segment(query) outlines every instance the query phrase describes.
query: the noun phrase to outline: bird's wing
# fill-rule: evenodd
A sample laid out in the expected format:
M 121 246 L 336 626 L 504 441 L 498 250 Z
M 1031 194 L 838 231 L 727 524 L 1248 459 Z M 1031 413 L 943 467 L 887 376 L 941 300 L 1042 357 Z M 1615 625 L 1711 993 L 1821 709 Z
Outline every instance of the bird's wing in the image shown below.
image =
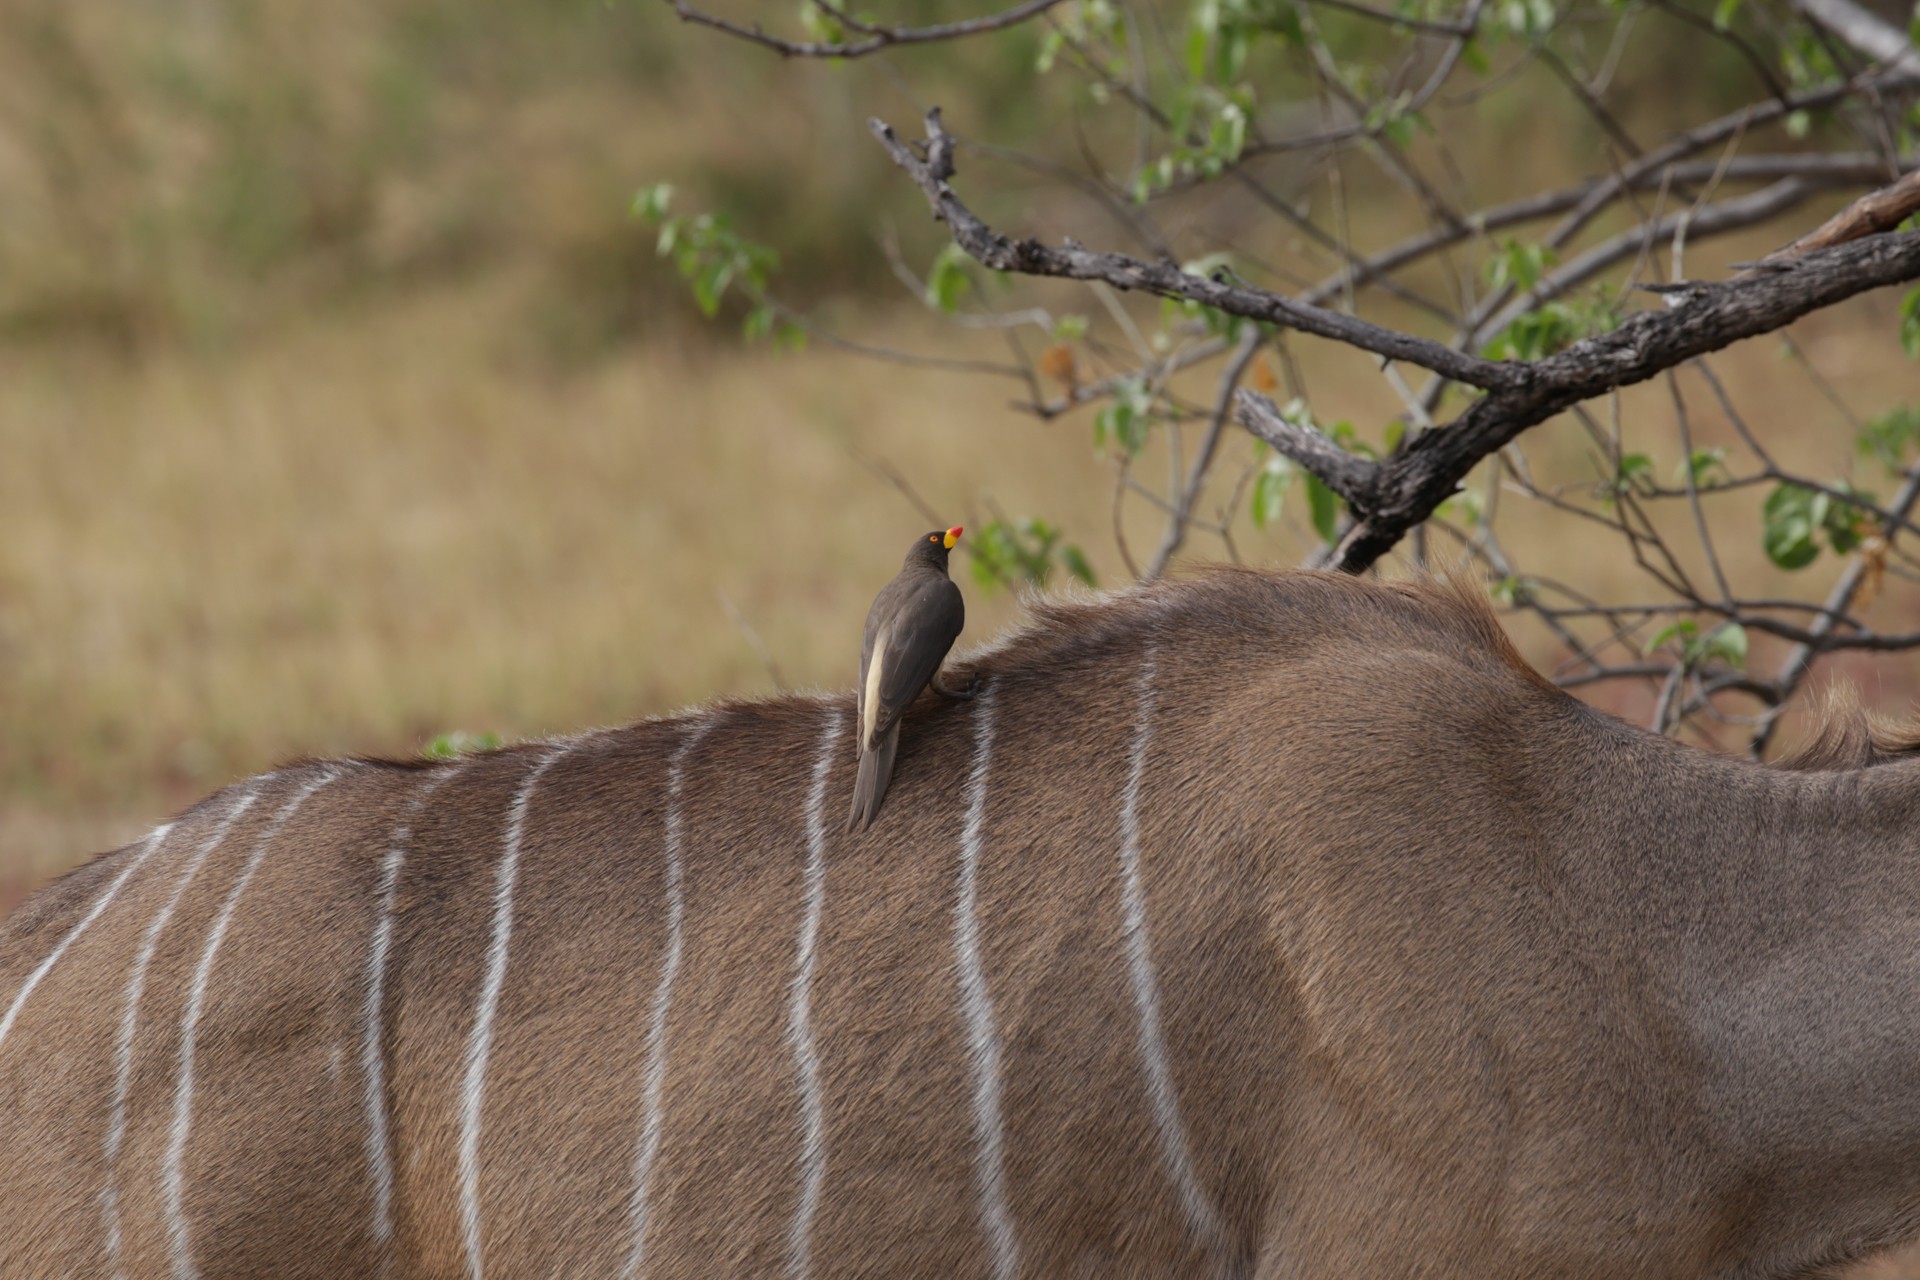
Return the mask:
M 962 594 L 953 582 L 941 574 L 916 584 L 890 618 L 881 621 L 874 637 L 876 649 L 866 661 L 882 664 L 876 680 L 870 670 L 863 673 L 862 694 L 870 689 L 875 696 L 869 740 L 887 732 L 932 679 L 965 624 Z

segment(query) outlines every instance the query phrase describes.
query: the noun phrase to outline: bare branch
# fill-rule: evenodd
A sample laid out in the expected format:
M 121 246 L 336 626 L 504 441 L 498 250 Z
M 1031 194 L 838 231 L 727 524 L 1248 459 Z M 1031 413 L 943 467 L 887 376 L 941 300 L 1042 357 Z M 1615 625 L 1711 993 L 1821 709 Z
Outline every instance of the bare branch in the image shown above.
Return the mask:
M 1684 226 L 1690 238 L 1701 239 L 1764 222 L 1792 208 L 1813 193 L 1813 188 L 1797 178 L 1785 178 L 1758 191 L 1712 204 L 1700 209 L 1677 212 L 1621 232 L 1585 250 L 1542 277 L 1529 291 L 1509 302 L 1499 313 L 1472 326 L 1467 346 L 1472 346 L 1488 335 L 1495 334 L 1523 314 L 1571 290 L 1616 263 L 1670 237 Z
M 685 0 L 668 0 L 682 21 L 707 26 L 771 49 L 785 57 L 856 58 L 893 46 L 953 40 L 1008 28 L 1026 22 L 1058 4 L 1062 0 L 1028 0 L 1010 10 L 976 19 L 921 28 L 891 28 L 862 23 L 829 2 L 813 1 L 848 28 L 864 34 L 869 38 L 855 42 L 796 42 L 769 35 L 757 24 L 744 26 L 695 9 Z
M 716 587 L 715 591 L 717 599 L 730 622 L 741 632 L 766 669 L 776 690 L 784 692 L 788 687 L 767 644 L 722 588 Z
M 1433 34 L 1460 37 L 1469 37 L 1476 33 L 1476 25 L 1470 21 L 1452 23 L 1423 20 L 1380 9 L 1352 0 L 1315 0 L 1315 2 L 1396 26 Z
M 1654 6 L 1680 21 L 1702 31 L 1710 37 L 1732 45 L 1750 65 L 1774 99 L 1784 99 L 1787 94 L 1786 88 L 1775 75 L 1764 57 L 1730 27 L 1693 12 L 1673 0 L 1651 0 Z
M 1335 556 L 1337 566 L 1351 573 L 1366 568 L 1451 494 L 1475 464 L 1526 429 L 1590 397 L 1647 379 L 1693 357 L 1784 326 L 1800 316 L 1868 290 L 1920 277 L 1920 231 L 1868 238 L 1798 258 L 1790 271 L 1706 286 L 1673 309 L 1638 313 L 1613 332 L 1588 339 L 1558 354 L 1525 366 L 1526 385 L 1494 392 L 1475 403 L 1455 422 L 1420 435 L 1380 466 L 1368 493 L 1350 500 L 1358 517 Z
M 1908 40 L 1906 34 L 1851 0 L 1794 0 L 1794 7 L 1812 21 L 1831 32 L 1856 50 L 1877 61 L 1913 73 L 1920 73 L 1920 54 Z
M 1892 229 L 1920 208 L 1920 172 L 1913 172 L 1891 185 L 1853 202 L 1815 230 L 1761 259 L 1760 265 L 1765 266 L 1798 257 L 1810 251 Z
M 1645 380 L 1694 357 L 1771 330 L 1859 292 L 1920 277 L 1920 233 L 1874 237 L 1795 258 L 1788 268 L 1669 296 L 1667 310 L 1636 314 L 1616 329 L 1537 362 L 1489 361 L 1342 314 L 1279 297 L 1219 273 L 1212 280 L 1192 276 L 1172 264 L 1091 252 L 1070 242 L 1059 250 L 1033 240 L 1013 241 L 992 231 L 963 205 L 946 181 L 953 175 L 954 139 L 943 130 L 937 109 L 929 112 L 924 159 L 878 120 L 870 126 L 896 162 L 914 178 L 964 250 L 992 269 L 1092 281 L 1198 302 L 1235 315 L 1314 333 L 1490 391 L 1455 421 L 1412 438 L 1394 458 L 1375 464 L 1354 457 L 1324 438 L 1286 421 L 1265 401 L 1239 395 L 1242 422 L 1346 498 L 1355 517 L 1331 561 L 1346 572 L 1362 571 L 1449 497 L 1474 464 L 1528 428 L 1595 395 Z M 1795 178 L 1759 192 L 1710 206 L 1692 217 L 1696 233 L 1757 220 L 1806 194 Z M 1632 238 L 1672 233 L 1665 218 Z
M 1783 706 L 1804 679 L 1816 655 L 1835 646 L 1833 632 L 1836 622 L 1851 604 L 1866 578 L 1869 570 L 1868 557 L 1862 552 L 1855 552 L 1831 591 L 1820 614 L 1812 620 L 1806 637 L 1800 641 L 1783 662 L 1774 681 L 1779 696 L 1777 706 Z M 1920 465 L 1908 473 L 1901 488 L 1889 505 L 1888 514 L 1904 518 L 1920 500 Z M 1756 727 L 1749 748 L 1752 758 L 1763 759 L 1779 719 L 1777 710 Z
M 992 231 L 959 200 L 945 180 L 954 175 L 952 139 L 941 126 L 937 107 L 927 114 L 927 155 L 923 160 L 882 121 L 870 120 L 870 128 L 895 161 L 921 186 L 937 218 L 947 222 L 958 245 L 990 269 L 1033 275 L 1103 281 L 1117 288 L 1191 300 L 1235 316 L 1272 323 L 1340 341 L 1373 353 L 1431 370 L 1451 380 L 1486 389 L 1513 387 L 1521 376 L 1518 366 L 1468 355 L 1431 340 L 1419 338 L 1323 308 L 1304 305 L 1256 288 L 1228 283 L 1224 273 L 1214 280 L 1190 275 L 1171 263 L 1150 263 L 1124 255 L 1095 253 L 1068 242 L 1065 248 L 1053 248 L 1032 239 L 1013 241 Z
M 1357 507 L 1368 499 L 1377 484 L 1381 465 L 1349 453 L 1315 427 L 1287 419 L 1264 395 L 1248 389 L 1240 389 L 1235 396 L 1239 419 L 1251 433 L 1323 481 L 1329 488 Z
M 1670 173 L 1673 185 L 1688 186 L 1710 180 L 1722 162 L 1703 160 L 1635 173 L 1625 186 L 1604 179 L 1483 209 L 1467 215 L 1460 226 L 1445 226 L 1407 239 L 1323 280 L 1296 296 L 1297 301 L 1318 305 L 1345 292 L 1350 274 L 1355 285 L 1478 235 L 1561 213 L 1578 205 L 1605 187 L 1616 200 L 1628 189 L 1656 189 Z M 1887 160 L 1873 152 L 1830 154 L 1788 154 L 1735 157 L 1725 164 L 1725 181 L 1794 179 L 1822 188 L 1881 183 L 1887 176 Z M 1919 162 L 1910 156 L 1901 165 L 1910 170 Z
M 1192 510 L 1207 480 L 1218 444 L 1231 413 L 1233 393 L 1261 346 L 1259 330 L 1248 325 L 1233 356 L 1221 377 L 1218 397 L 1211 413 L 1207 432 L 1196 455 L 1191 474 L 1168 523 L 1166 534 L 1147 570 L 1147 580 L 1159 577 L 1182 544 L 1188 527 L 1193 521 Z

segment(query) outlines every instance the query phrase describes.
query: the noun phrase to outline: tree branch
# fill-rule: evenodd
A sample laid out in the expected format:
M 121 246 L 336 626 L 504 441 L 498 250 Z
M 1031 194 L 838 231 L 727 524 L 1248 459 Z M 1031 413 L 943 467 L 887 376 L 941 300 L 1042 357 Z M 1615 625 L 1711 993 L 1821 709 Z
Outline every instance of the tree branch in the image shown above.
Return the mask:
M 1920 278 L 1920 231 L 1862 239 L 1795 259 L 1791 268 L 1772 274 L 1704 286 L 1671 309 L 1637 313 L 1614 331 L 1581 342 L 1556 355 L 1524 366 L 1525 384 L 1495 392 L 1476 402 L 1456 421 L 1417 436 L 1381 465 L 1368 492 L 1349 500 L 1357 518 L 1332 561 L 1347 572 L 1361 572 L 1450 495 L 1476 463 L 1530 427 L 1592 396 L 1642 381 L 1694 357 L 1782 327 L 1805 314 L 1868 290 Z
M 830 2 L 818 6 L 846 26 L 869 37 L 857 42 L 796 42 L 766 34 L 757 23 L 747 27 L 693 8 L 686 0 L 668 0 L 682 21 L 708 26 L 771 49 L 785 57 L 852 58 L 863 56 L 892 46 L 952 40 L 1007 28 L 1023 23 L 1057 5 L 1062 0 L 1030 0 L 1000 13 L 965 21 L 922 28 L 892 28 L 868 24 L 853 18 Z
M 1193 508 L 1206 484 L 1218 445 L 1231 414 L 1233 393 L 1258 351 L 1263 339 L 1256 327 L 1247 326 L 1219 383 L 1219 392 L 1208 421 L 1208 427 L 1177 505 L 1171 513 L 1162 541 L 1147 569 L 1146 579 L 1150 581 L 1160 576 L 1183 543 L 1188 526 L 1193 522 Z
M 1330 7 L 1347 11 L 1391 25 L 1434 34 L 1458 37 L 1470 37 L 1476 33 L 1477 27 L 1472 21 L 1448 22 L 1424 20 L 1380 9 L 1352 0 L 1317 0 Z
M 946 180 L 954 175 L 952 137 L 944 131 L 937 108 L 928 112 L 926 155 L 923 160 L 882 121 L 870 120 L 870 128 L 898 165 L 921 186 L 937 219 L 947 222 L 957 244 L 989 269 L 1031 275 L 1102 281 L 1121 289 L 1187 299 L 1236 316 L 1271 323 L 1340 341 L 1375 354 L 1423 367 L 1454 381 L 1490 390 L 1517 386 L 1524 375 L 1518 365 L 1471 356 L 1432 340 L 1415 337 L 1324 308 L 1304 305 L 1253 287 L 1231 284 L 1223 272 L 1211 280 L 1189 274 L 1170 262 L 1151 263 L 1124 255 L 1092 252 L 1068 241 L 1065 248 L 1054 248 L 1031 239 L 1013 241 L 992 231 L 959 200 Z
M 1345 293 L 1350 273 L 1355 285 L 1480 234 L 1558 214 L 1579 205 L 1604 184 L 1617 197 L 1627 189 L 1608 180 L 1595 179 L 1567 189 L 1531 196 L 1469 213 L 1461 226 L 1445 226 L 1413 237 L 1331 275 L 1295 298 L 1316 305 Z M 1735 157 L 1725 164 L 1724 181 L 1771 180 L 1792 177 L 1817 188 L 1878 183 L 1888 177 L 1887 159 L 1870 152 L 1826 154 L 1783 154 Z M 1718 160 L 1671 165 L 1670 185 L 1689 186 L 1708 181 L 1722 165 Z M 1628 185 L 1637 190 L 1659 187 L 1664 169 L 1638 172 Z M 1917 161 L 1909 156 L 1900 163 L 1910 169 Z M 1637 239 L 1639 231 L 1626 233 Z
M 1090 281 L 1195 301 L 1233 315 L 1315 333 L 1392 360 L 1404 361 L 1489 392 L 1452 423 L 1419 434 L 1381 464 L 1354 458 L 1325 437 L 1286 420 L 1267 401 L 1243 391 L 1236 398 L 1241 423 L 1346 497 L 1355 519 L 1331 559 L 1333 567 L 1360 573 L 1447 499 L 1474 465 L 1527 429 L 1593 396 L 1640 382 L 1697 356 L 1784 326 L 1801 316 L 1870 289 L 1920 277 L 1920 232 L 1874 237 L 1800 256 L 1770 272 L 1668 295 L 1668 309 L 1637 313 L 1616 329 L 1537 362 L 1487 361 L 1436 343 L 1230 281 L 1225 272 L 1204 280 L 1173 265 L 1087 251 L 1070 241 L 1060 250 L 1032 240 L 1013 241 L 990 230 L 952 191 L 954 139 L 942 128 L 937 107 L 928 113 L 924 159 L 877 119 L 869 125 L 892 157 L 920 185 L 933 211 L 965 251 L 990 269 Z M 1724 204 L 1741 217 L 1791 194 L 1805 194 L 1791 177 L 1773 188 Z M 1885 192 L 1856 203 L 1886 205 Z
M 1892 229 L 1920 208 L 1920 171 L 1909 174 L 1894 184 L 1853 202 L 1815 230 L 1761 259 L 1760 264 L 1771 264 L 1801 256 L 1810 251 Z
M 1496 334 L 1519 316 L 1571 290 L 1618 261 L 1671 238 L 1678 228 L 1685 226 L 1690 237 L 1698 239 L 1753 225 L 1770 219 L 1805 200 L 1815 189 L 1797 178 L 1785 178 L 1758 191 L 1705 206 L 1697 211 L 1681 210 L 1639 227 L 1629 228 L 1585 250 L 1542 277 L 1530 290 L 1509 302 L 1498 314 L 1472 328 L 1468 346 L 1487 335 Z
M 1916 51 L 1903 32 L 1851 0 L 1794 0 L 1794 7 L 1810 20 L 1829 31 L 1859 52 L 1875 60 L 1912 73 L 1920 73 L 1920 51 Z
M 1349 453 L 1331 438 L 1313 426 L 1287 419 L 1265 395 L 1243 388 L 1235 394 L 1239 420 L 1254 435 L 1308 471 L 1356 508 L 1371 497 L 1379 482 L 1381 465 Z

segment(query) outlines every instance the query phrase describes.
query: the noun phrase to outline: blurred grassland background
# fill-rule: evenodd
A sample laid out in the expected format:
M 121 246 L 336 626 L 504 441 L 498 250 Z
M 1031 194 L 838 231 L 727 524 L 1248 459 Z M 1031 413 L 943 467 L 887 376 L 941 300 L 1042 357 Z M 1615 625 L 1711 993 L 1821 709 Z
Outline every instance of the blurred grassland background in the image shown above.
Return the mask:
M 1104 586 L 1126 580 L 1114 538 L 1111 471 L 1093 453 L 1087 410 L 1045 425 L 1007 408 L 1019 384 L 864 361 L 820 347 L 784 356 L 739 343 L 737 313 L 708 323 L 627 209 L 636 187 L 667 179 L 687 208 L 723 208 L 786 255 L 776 288 L 850 338 L 993 359 L 1001 339 L 952 329 L 894 280 L 878 243 L 887 234 L 923 269 L 943 242 L 919 198 L 865 133 L 869 110 L 911 128 L 928 100 L 968 135 L 991 139 L 1071 114 L 1093 133 L 1121 125 L 1079 112 L 1069 79 L 1032 79 L 1033 32 L 838 67 L 794 63 L 679 23 L 658 0 L 159 0 L 149 5 L 59 6 L 0 0 L 0 575 L 0 912 L 87 854 L 123 841 L 220 784 L 301 754 L 410 754 L 449 729 L 523 737 L 610 723 L 774 686 L 745 622 L 791 687 L 849 687 L 866 606 L 924 520 L 876 468 L 893 467 L 951 522 L 1040 514 L 1085 548 Z M 1460 177 L 1483 202 L 1602 170 L 1597 131 L 1550 96 L 1493 95 L 1436 115 L 1471 168 Z M 1783 462 L 1835 475 L 1860 467 L 1846 425 L 1773 338 L 1736 347 L 1719 366 L 1744 410 L 1801 428 L 1775 441 Z M 1863 416 L 1911 396 L 1915 378 L 1894 337 L 1896 296 L 1873 295 L 1800 323 L 1793 334 Z M 1676 64 L 1648 27 L 1616 90 L 1625 122 L 1653 137 L 1678 107 L 1742 100 L 1733 67 Z M 1349 417 L 1370 440 L 1401 406 L 1364 357 L 1309 338 L 1292 346 L 1322 418 Z M 1097 243 L 1112 227 L 1094 205 L 1023 193 L 1017 171 L 977 159 L 983 216 L 1001 226 Z M 1540 567 L 1629 599 L 1637 589 L 1629 563 L 1566 521 L 1519 512 Z M 1808 591 L 1761 555 L 1752 490 L 1712 499 L 1731 570 L 1790 594 Z M 1404 196 L 1354 171 L 1350 192 L 1355 240 L 1373 244 L 1420 227 Z M 1795 221 L 1697 250 L 1688 273 L 1706 277 L 1816 224 L 1843 196 Z M 1241 519 L 1238 552 L 1248 563 L 1298 564 L 1312 540 L 1293 513 L 1259 533 Z M 1843 659 L 1831 671 L 1862 681 L 1869 703 L 1904 713 L 1917 684 L 1906 668 Z M 968 581 L 969 645 L 1018 622 L 1019 601 Z M 1584 442 L 1559 423 L 1527 437 L 1536 467 L 1583 476 Z M 1683 376 L 1702 448 L 1733 439 L 1703 387 Z M 1630 448 L 1642 414 L 1667 422 L 1667 391 L 1656 385 L 1621 398 Z M 1119 520 L 1139 560 L 1158 539 L 1159 519 L 1136 501 Z M 1226 204 L 1217 233 L 1259 243 L 1256 210 Z M 1892 630 L 1920 625 L 1892 594 L 1868 616 Z M 1064 288 L 1031 284 L 1032 298 L 1085 311 Z M 1547 636 L 1518 633 L 1543 667 L 1560 658 Z M 1236 434 L 1221 494 L 1253 448 Z M 1274 260 L 1302 251 L 1275 234 Z M 1145 325 L 1157 304 L 1128 300 Z

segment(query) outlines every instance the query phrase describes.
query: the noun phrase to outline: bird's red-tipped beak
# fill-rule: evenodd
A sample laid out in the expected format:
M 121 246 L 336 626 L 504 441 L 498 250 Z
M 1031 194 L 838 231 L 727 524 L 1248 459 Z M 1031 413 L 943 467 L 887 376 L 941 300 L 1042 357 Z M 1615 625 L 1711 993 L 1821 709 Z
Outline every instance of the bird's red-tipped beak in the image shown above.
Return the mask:
M 946 531 L 944 542 L 945 548 L 951 550 L 958 540 L 963 531 L 963 526 L 955 526 Z

